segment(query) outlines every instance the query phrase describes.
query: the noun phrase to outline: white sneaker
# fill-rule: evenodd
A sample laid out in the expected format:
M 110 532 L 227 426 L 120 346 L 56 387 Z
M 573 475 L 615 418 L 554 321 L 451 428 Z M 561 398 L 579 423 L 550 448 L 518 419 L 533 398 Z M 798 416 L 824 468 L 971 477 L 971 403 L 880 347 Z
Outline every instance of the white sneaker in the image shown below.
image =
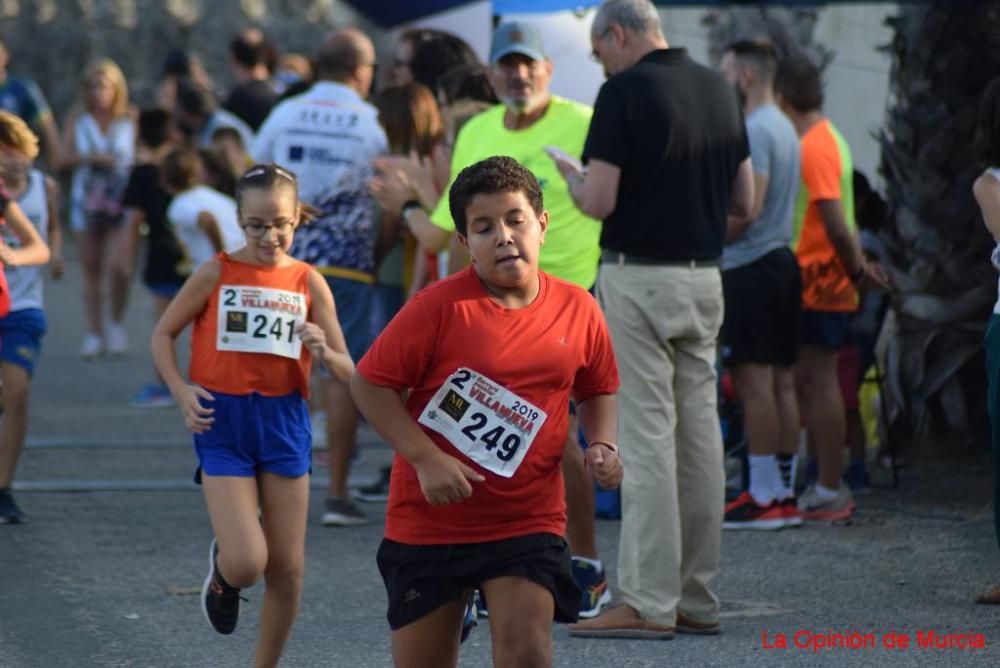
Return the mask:
M 104 345 L 102 338 L 98 335 L 94 334 L 88 334 L 81 343 L 80 352 L 81 357 L 86 360 L 92 360 L 102 353 Z
M 107 327 L 106 334 L 107 352 L 113 355 L 125 355 L 128 351 L 128 339 L 126 331 L 121 325 L 116 324 L 112 324 Z

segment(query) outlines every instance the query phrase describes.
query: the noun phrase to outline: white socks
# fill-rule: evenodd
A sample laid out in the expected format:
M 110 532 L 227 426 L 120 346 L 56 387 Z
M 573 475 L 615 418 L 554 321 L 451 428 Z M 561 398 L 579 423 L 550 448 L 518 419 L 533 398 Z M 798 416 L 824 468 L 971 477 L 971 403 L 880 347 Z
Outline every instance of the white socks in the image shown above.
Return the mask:
M 749 455 L 750 478 L 749 493 L 760 506 L 768 506 L 776 499 L 780 488 L 781 480 L 775 455 Z

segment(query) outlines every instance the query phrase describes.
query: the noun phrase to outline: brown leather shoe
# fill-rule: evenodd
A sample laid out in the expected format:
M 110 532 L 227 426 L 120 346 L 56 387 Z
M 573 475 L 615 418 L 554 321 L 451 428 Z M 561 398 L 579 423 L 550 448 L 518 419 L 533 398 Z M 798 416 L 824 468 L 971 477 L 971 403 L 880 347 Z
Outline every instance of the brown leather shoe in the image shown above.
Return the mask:
M 990 605 L 1000 605 L 1000 587 L 996 587 L 978 596 L 975 601 L 977 604 Z
M 666 640 L 674 639 L 674 628 L 653 623 L 642 618 L 636 610 L 627 604 L 622 603 L 607 610 L 594 618 L 569 625 L 569 631 L 572 636 L 581 637 L 631 639 Z
M 688 617 L 682 613 L 677 612 L 675 629 L 677 633 L 697 635 L 720 635 L 721 629 L 719 622 L 701 622 Z

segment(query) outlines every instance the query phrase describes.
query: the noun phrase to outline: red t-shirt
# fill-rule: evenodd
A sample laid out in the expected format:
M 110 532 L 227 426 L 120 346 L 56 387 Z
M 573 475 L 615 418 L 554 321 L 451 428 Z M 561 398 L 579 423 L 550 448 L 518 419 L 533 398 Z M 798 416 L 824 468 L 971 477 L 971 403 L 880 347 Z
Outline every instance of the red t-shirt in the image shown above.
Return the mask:
M 421 426 L 443 452 L 456 457 L 486 477 L 485 482 L 472 482 L 472 496 L 458 504 L 432 506 L 424 499 L 414 467 L 397 454 L 393 463 L 385 533 L 388 539 L 407 544 L 447 544 L 485 542 L 542 532 L 564 535 L 565 529 L 564 488 L 560 465 L 568 426 L 569 399 L 582 402 L 597 395 L 616 393 L 619 381 L 612 345 L 603 314 L 592 296 L 579 287 L 540 272 L 540 293 L 533 303 L 521 309 L 506 309 L 491 300 L 471 267 L 424 289 L 401 309 L 357 366 L 359 374 L 373 384 L 398 390 L 411 389 L 406 404 L 410 415 L 417 421 L 435 394 L 461 367 L 487 378 L 546 415 L 513 475 L 507 478 L 481 466 L 436 431 Z M 478 434 L 488 442 L 489 431 Z M 473 410 L 483 407 L 473 402 Z

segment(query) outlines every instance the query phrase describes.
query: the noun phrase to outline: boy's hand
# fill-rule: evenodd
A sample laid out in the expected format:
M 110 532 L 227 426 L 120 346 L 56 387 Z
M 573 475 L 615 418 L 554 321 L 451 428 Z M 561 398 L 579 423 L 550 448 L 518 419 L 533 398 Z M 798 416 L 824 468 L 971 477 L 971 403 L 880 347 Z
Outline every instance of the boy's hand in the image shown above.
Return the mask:
M 617 451 L 600 442 L 596 442 L 585 450 L 585 461 L 588 468 L 592 471 L 595 481 L 604 489 L 615 489 L 620 485 L 623 477 L 623 466 Z
M 414 464 L 423 494 L 430 505 L 441 505 L 460 502 L 472 495 L 473 490 L 470 481 L 477 482 L 485 481 L 484 477 L 457 459 L 438 450 L 437 452 L 424 461 Z
M 201 405 L 200 399 L 211 402 L 214 398 L 208 391 L 198 385 L 184 385 L 181 390 L 175 393 L 175 398 L 184 418 L 187 428 L 194 433 L 198 434 L 209 430 L 214 422 L 213 414 L 215 409 L 206 408 Z
M 303 343 L 317 360 L 322 360 L 326 352 L 327 347 L 326 334 L 316 323 L 304 322 L 298 325 L 296 332 Z

